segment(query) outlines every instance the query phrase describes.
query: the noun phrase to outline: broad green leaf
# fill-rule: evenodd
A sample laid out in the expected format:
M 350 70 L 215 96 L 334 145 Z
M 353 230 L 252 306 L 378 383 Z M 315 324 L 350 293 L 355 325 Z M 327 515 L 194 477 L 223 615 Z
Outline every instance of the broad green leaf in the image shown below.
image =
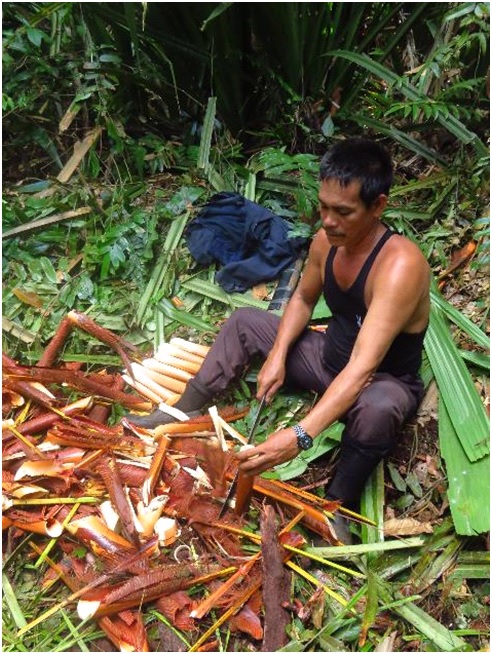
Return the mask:
M 441 453 L 445 462 L 448 480 L 448 499 L 457 534 L 472 536 L 490 531 L 490 466 L 489 455 L 471 462 L 465 453 L 451 420 L 445 402 L 441 399 L 439 405 L 439 438 Z
M 121 64 L 121 59 L 118 55 L 109 53 L 107 53 L 99 56 L 99 61 L 105 63 L 110 63 Z
M 489 423 L 484 406 L 468 371 L 452 338 L 441 310 L 432 305 L 429 326 L 424 343 L 425 349 L 441 394 L 442 399 L 454 428 L 466 454 L 470 461 L 475 461 L 487 455 L 489 451 Z
M 45 34 L 40 30 L 31 27 L 27 27 L 27 35 L 30 42 L 37 47 L 39 47 L 44 37 L 45 39 Z
M 256 200 L 256 174 L 251 172 L 248 175 L 248 180 L 245 186 L 244 193 L 243 192 L 244 197 L 253 202 Z
M 462 358 L 467 361 L 476 366 L 483 368 L 488 371 L 490 371 L 490 357 L 487 355 L 475 352 L 471 352 L 467 350 L 460 350 L 459 351 Z
M 172 197 L 172 198 L 165 203 L 164 207 L 165 211 L 174 216 L 182 215 L 185 211 L 189 211 L 192 204 L 204 194 L 205 189 L 195 186 L 182 186 Z
M 367 585 L 366 604 L 363 617 L 359 639 L 359 645 L 362 647 L 365 643 L 368 631 L 375 621 L 378 611 L 378 587 L 375 574 L 373 572 L 370 564 L 367 570 Z
M 490 552 L 482 551 L 466 551 L 459 554 L 456 566 L 450 574 L 448 579 L 455 579 L 459 580 L 468 579 L 490 579 Z
M 334 547 L 306 547 L 307 551 L 329 559 L 346 558 L 357 557 L 369 554 L 387 552 L 409 548 L 420 548 L 427 542 L 423 536 L 413 537 L 396 540 L 357 544 L 358 545 L 346 545 Z
M 394 464 L 389 461 L 387 464 L 387 467 L 392 481 L 396 489 L 400 491 L 400 492 L 404 492 L 406 488 L 406 483 L 402 477 Z

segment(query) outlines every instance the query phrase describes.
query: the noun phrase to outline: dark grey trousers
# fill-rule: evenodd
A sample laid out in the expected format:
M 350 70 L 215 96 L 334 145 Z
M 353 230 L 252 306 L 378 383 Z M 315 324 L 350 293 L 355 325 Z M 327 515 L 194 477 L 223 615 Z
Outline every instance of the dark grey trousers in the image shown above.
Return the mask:
M 401 426 L 416 412 L 423 393 L 423 384 L 418 376 L 412 375 L 397 378 L 387 373 L 376 373 L 372 381 L 361 393 L 353 406 L 340 420 L 346 425 L 342 437 L 340 455 L 335 474 L 327 490 L 327 496 L 342 500 L 344 504 L 353 507 L 359 496 L 368 477 L 376 465 L 392 449 Z M 242 308 L 235 311 L 221 329 L 196 378 L 212 395 L 218 395 L 243 373 L 248 364 L 257 356 L 266 358 L 274 343 L 280 320 L 277 316 L 266 311 L 249 308 Z M 323 355 L 324 334 L 306 329 L 291 349 L 286 362 L 286 384 L 323 394 L 336 376 L 324 366 Z

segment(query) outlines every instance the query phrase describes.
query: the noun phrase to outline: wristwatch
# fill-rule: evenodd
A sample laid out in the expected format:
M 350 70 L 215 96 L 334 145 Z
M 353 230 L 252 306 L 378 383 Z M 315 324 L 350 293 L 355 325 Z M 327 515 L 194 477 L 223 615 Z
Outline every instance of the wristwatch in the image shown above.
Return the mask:
M 297 438 L 297 445 L 300 450 L 306 450 L 310 449 L 313 445 L 313 439 L 305 430 L 301 425 L 297 424 L 293 428 Z

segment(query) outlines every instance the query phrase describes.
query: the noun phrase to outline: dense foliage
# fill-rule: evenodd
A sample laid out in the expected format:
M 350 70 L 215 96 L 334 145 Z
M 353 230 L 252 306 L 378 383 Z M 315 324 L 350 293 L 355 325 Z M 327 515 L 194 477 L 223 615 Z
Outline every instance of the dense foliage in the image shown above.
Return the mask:
M 466 468 L 475 481 L 488 473 L 488 456 L 473 464 L 466 456 L 467 434 L 480 438 L 486 423 L 488 326 L 489 198 L 489 5 L 485 3 L 153 3 L 33 3 L 3 3 L 3 149 L 4 191 L 3 210 L 4 348 L 10 356 L 34 364 L 65 314 L 72 308 L 87 312 L 99 323 L 147 349 L 177 332 L 210 341 L 218 323 L 235 307 L 245 303 L 266 305 L 274 289 L 270 284 L 259 296 L 225 296 L 213 283 L 213 271 L 196 267 L 181 238 L 188 219 L 218 190 L 236 190 L 290 220 L 296 233 L 311 234 L 317 223 L 317 167 L 320 154 L 336 139 L 363 134 L 379 139 L 391 150 L 396 164 L 396 183 L 385 219 L 395 229 L 417 241 L 431 264 L 437 282 L 433 293 L 434 319 L 423 372 L 428 383 L 435 377 L 441 390 L 439 433 L 448 470 Z M 89 365 L 118 363 L 98 342 L 74 333 L 62 357 Z M 390 467 L 392 484 L 403 493 L 396 509 L 406 511 L 419 503 L 411 470 L 404 480 Z M 468 610 L 457 609 L 457 625 L 468 626 L 485 590 L 471 590 Z M 294 647 L 330 648 L 329 640 L 292 632 Z M 478 487 L 456 486 L 449 493 L 475 493 L 475 509 L 482 512 L 488 485 Z M 299 399 L 272 406 L 272 419 L 283 420 Z M 337 634 L 338 642 L 354 647 L 349 622 Z M 251 395 L 251 384 L 245 382 L 236 393 L 242 399 Z M 414 647 L 433 647 L 427 634 Z M 469 534 L 453 515 L 458 534 Z M 448 537 L 444 527 L 435 540 L 444 543 Z M 83 140 L 89 139 L 85 157 L 79 152 Z M 284 479 L 305 470 L 284 470 Z M 409 622 L 419 631 L 421 622 Z

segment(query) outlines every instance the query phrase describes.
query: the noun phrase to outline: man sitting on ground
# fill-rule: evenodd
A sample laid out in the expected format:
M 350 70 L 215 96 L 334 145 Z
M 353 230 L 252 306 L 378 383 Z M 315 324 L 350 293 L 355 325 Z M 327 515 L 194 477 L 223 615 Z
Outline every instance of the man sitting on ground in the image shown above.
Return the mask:
M 294 458 L 334 421 L 341 420 L 345 426 L 335 473 L 326 490 L 326 498 L 339 500 L 348 508 L 354 509 L 370 473 L 393 447 L 403 423 L 414 415 L 422 397 L 423 387 L 419 374 L 424 337 L 429 319 L 430 301 L 429 297 L 430 271 L 424 256 L 414 243 L 390 230 L 381 222 L 393 177 L 391 158 L 380 145 L 365 139 L 350 139 L 336 143 L 321 160 L 319 199 L 321 227 L 313 238 L 302 277 L 281 318 L 260 309 L 242 308 L 233 313 L 221 329 L 199 372 L 188 384 L 176 407 L 187 413 L 200 412 L 241 375 L 252 359 L 258 355 L 266 359 L 258 375 L 257 398 L 265 395 L 268 403 L 285 383 L 316 392 L 320 399 L 299 424 L 274 432 L 260 445 L 237 454 L 240 470 L 253 476 Z M 332 314 L 325 334 L 307 329 L 314 308 L 322 292 Z M 148 417 L 127 416 L 134 424 L 148 428 L 176 420 L 158 409 Z M 338 513 L 334 524 L 339 540 L 349 540 L 346 524 Z

